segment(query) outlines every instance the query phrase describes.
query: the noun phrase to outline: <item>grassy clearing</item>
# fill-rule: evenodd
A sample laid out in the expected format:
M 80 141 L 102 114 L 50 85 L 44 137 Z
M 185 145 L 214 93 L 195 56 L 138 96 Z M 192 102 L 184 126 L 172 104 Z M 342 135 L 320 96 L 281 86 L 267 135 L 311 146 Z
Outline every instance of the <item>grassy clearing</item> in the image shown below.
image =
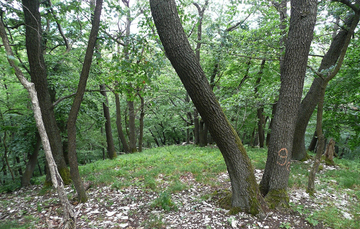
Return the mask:
M 122 189 L 132 185 L 145 190 L 149 189 L 159 193 L 159 197 L 152 203 L 152 207 L 176 211 L 176 206 L 171 199 L 171 193 L 182 191 L 190 188 L 188 184 L 182 182 L 181 179 L 195 179 L 197 182 L 215 187 L 219 186 L 216 176 L 227 171 L 221 154 L 217 148 L 209 147 L 202 148 L 193 146 L 169 146 L 160 148 L 148 149 L 141 153 L 121 155 L 114 160 L 103 160 L 78 167 L 84 180 L 91 181 L 94 186 L 110 186 L 114 189 Z M 316 190 L 321 191 L 327 195 L 347 195 L 350 208 L 347 212 L 352 214 L 352 219 L 347 219 L 339 205 L 329 200 L 324 202 L 319 210 L 309 211 L 307 206 L 295 205 L 291 207 L 304 216 L 308 222 L 315 226 L 321 222 L 332 228 L 360 228 L 360 161 L 351 161 L 343 159 L 334 159 L 339 169 L 322 171 L 317 176 L 321 183 L 316 185 Z M 308 182 L 308 172 L 312 163 L 292 162 L 288 188 L 305 190 Z M 247 148 L 248 154 L 253 164 L 256 169 L 264 169 L 266 161 L 266 149 Z M 24 228 L 15 222 L 0 223 L 0 228 Z M 161 224 L 161 218 L 150 217 L 145 226 L 151 226 Z M 49 189 L 44 189 L 42 194 L 46 193 Z M 6 204 L 5 200 L 0 203 Z

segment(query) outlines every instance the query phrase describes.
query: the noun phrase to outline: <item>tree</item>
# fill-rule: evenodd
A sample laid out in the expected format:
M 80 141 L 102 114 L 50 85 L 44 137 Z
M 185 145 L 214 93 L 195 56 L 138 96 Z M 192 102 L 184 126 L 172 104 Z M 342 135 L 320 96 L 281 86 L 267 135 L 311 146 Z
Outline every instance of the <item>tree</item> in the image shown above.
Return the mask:
M 23 86 L 27 89 L 31 99 L 32 104 L 32 108 L 34 112 L 34 116 L 36 121 L 36 125 L 38 129 L 48 164 L 53 185 L 57 190 L 64 212 L 64 228 L 76 228 L 76 216 L 74 211 L 68 200 L 64 187 L 64 183 L 58 170 L 54 159 L 52 155 L 50 143 L 45 127 L 43 120 L 38 97 L 34 83 L 30 83 L 25 77 L 20 69 L 16 64 L 14 60 L 14 55 L 11 49 L 6 33 L 3 23 L 0 20 L 0 35 L 6 50 L 8 62 L 15 71 L 16 76 Z
M 175 1 L 154 0 L 150 0 L 150 4 L 153 18 L 159 35 L 167 56 L 188 92 L 195 106 L 207 125 L 211 134 L 218 146 L 224 158 L 229 174 L 232 186 L 232 196 L 231 205 L 238 211 L 243 211 L 255 214 L 259 213 L 262 209 L 261 202 L 262 198 L 257 185 L 253 171 L 253 168 L 239 137 L 228 121 L 214 95 L 203 71 L 190 45 L 182 27 L 177 11 Z
M 78 114 L 84 94 L 90 70 L 91 64 L 100 24 L 100 18 L 102 6 L 102 0 L 96 0 L 96 4 L 93 17 L 92 26 L 87 47 L 83 65 L 77 90 L 69 115 L 67 124 L 68 136 L 68 151 L 70 167 L 70 171 L 73 182 L 78 194 L 78 198 L 80 202 L 86 202 L 87 200 L 86 192 L 79 174 L 77 157 L 76 150 L 76 122 Z
M 316 77 L 313 82 L 310 88 L 305 97 L 302 101 L 298 112 L 295 131 L 294 135 L 293 146 L 293 153 L 292 158 L 297 160 L 301 160 L 306 157 L 305 142 L 305 134 L 308 123 L 318 103 L 321 98 L 321 91 L 323 86 L 327 83 L 320 77 Z M 354 13 L 350 14 L 346 19 L 344 24 L 339 31 L 336 36 L 332 39 L 331 44 L 327 52 L 323 58 L 319 67 L 318 72 L 327 71 L 331 69 L 338 61 L 341 53 L 344 48 L 348 46 L 347 41 L 352 36 L 350 28 L 353 26 L 358 24 L 359 20 L 357 16 L 359 9 L 357 9 L 356 4 L 351 6 L 352 9 L 354 9 Z M 356 1 L 358 6 L 359 2 L 360 1 Z
M 26 45 L 28 58 L 30 69 L 31 80 L 35 85 L 37 93 L 38 91 L 39 102 L 41 109 L 42 115 L 44 118 L 44 124 L 50 141 L 52 152 L 60 173 L 66 185 L 70 183 L 69 171 L 65 162 L 63 151 L 62 142 L 59 129 L 57 125 L 50 94 L 47 79 L 47 71 L 45 61 L 44 62 L 43 49 L 44 49 L 41 23 L 41 19 L 39 11 L 40 2 L 37 0 L 34 1 L 30 0 L 22 0 L 25 19 L 26 33 Z
M 111 121 L 110 114 L 108 98 L 106 92 L 106 88 L 105 84 L 101 84 L 100 87 L 100 93 L 104 96 L 103 109 L 105 119 L 106 119 L 105 123 L 105 127 L 107 146 L 107 152 L 110 159 L 112 159 L 116 158 L 116 154 L 114 144 L 112 133 L 111 125 Z
M 298 109 L 301 99 L 310 47 L 312 41 L 317 12 L 317 1 L 313 0 L 305 2 L 300 0 L 291 0 L 291 13 L 290 26 L 285 47 L 285 54 L 283 64 L 281 67 L 281 85 L 279 99 L 277 103 L 269 144 L 267 160 L 265 170 L 260 185 L 260 190 L 271 207 L 288 206 L 289 198 L 286 191 L 288 184 L 290 169 L 293 139 L 296 117 Z

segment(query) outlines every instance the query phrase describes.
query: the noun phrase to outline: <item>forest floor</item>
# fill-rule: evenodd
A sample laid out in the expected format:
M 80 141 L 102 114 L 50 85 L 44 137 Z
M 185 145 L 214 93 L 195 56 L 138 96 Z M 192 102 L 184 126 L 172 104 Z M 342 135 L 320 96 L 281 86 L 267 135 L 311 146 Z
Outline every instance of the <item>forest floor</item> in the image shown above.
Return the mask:
M 295 186 L 289 188 L 290 202 L 291 209 L 286 212 L 270 211 L 258 217 L 243 213 L 239 213 L 235 215 L 229 215 L 227 210 L 218 207 L 218 200 L 231 190 L 228 174 L 224 171 L 215 175 L 216 185 L 209 185 L 198 181 L 192 172 L 184 172 L 179 177 L 178 188 L 168 189 L 170 184 L 165 173 L 158 173 L 156 179 L 156 190 L 132 185 L 118 189 L 111 185 L 93 185 L 87 192 L 89 199 L 87 203 L 77 203 L 75 199 L 76 193 L 71 186 L 66 187 L 69 198 L 77 214 L 77 228 L 210 228 L 339 228 L 336 223 L 330 226 L 319 219 L 319 214 L 314 212 L 322 212 L 327 217 L 341 218 L 349 223 L 347 228 L 359 228 L 359 212 L 354 212 L 354 202 L 359 205 L 358 195 L 351 195 L 351 190 L 335 189 L 333 183 L 337 180 L 329 180 L 324 184 L 317 178 L 316 186 L 325 188 L 318 189 L 315 197 L 310 197 L 303 188 Z M 60 228 L 62 223 L 62 209 L 54 189 L 44 189 L 39 184 L 26 188 L 22 188 L 14 192 L 0 194 L 0 228 Z M 320 173 L 325 173 L 330 170 L 338 170 L 338 167 L 324 165 Z M 263 169 L 255 169 L 255 174 L 258 181 L 262 178 Z M 305 175 L 296 174 L 301 177 Z

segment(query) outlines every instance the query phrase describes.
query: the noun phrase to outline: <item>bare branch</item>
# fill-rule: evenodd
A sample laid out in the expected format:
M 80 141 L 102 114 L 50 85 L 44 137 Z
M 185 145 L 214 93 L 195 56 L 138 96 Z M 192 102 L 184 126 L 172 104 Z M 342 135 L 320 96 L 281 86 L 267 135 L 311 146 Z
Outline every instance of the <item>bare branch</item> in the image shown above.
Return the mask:
M 323 74 L 317 71 L 312 67 L 309 65 L 306 66 L 314 73 L 322 79 L 325 80 L 325 78 Z

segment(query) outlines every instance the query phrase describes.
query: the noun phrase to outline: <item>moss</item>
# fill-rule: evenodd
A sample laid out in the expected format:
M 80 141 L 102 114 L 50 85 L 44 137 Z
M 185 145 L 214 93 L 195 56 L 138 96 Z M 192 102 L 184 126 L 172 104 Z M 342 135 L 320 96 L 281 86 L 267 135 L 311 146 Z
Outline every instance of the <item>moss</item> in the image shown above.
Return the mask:
M 311 196 L 315 196 L 315 192 L 316 193 L 314 189 L 308 189 L 307 187 L 306 192 L 307 193 Z
M 274 209 L 286 209 L 290 208 L 289 203 L 289 197 L 286 190 L 284 189 L 279 189 L 277 190 L 272 190 L 266 195 L 265 200 L 268 204 L 269 208 Z
M 318 171 L 320 171 L 324 169 L 324 167 L 321 163 L 318 168 Z
M 306 154 L 304 158 L 299 161 L 302 161 L 303 162 L 313 158 L 311 155 L 306 152 Z
M 60 169 L 59 168 L 59 173 L 63 180 L 65 186 L 66 185 L 71 184 L 72 180 L 71 182 L 70 171 L 67 167 L 65 167 Z
M 325 164 L 329 166 L 335 166 L 335 165 L 334 161 L 327 158 L 325 158 Z

